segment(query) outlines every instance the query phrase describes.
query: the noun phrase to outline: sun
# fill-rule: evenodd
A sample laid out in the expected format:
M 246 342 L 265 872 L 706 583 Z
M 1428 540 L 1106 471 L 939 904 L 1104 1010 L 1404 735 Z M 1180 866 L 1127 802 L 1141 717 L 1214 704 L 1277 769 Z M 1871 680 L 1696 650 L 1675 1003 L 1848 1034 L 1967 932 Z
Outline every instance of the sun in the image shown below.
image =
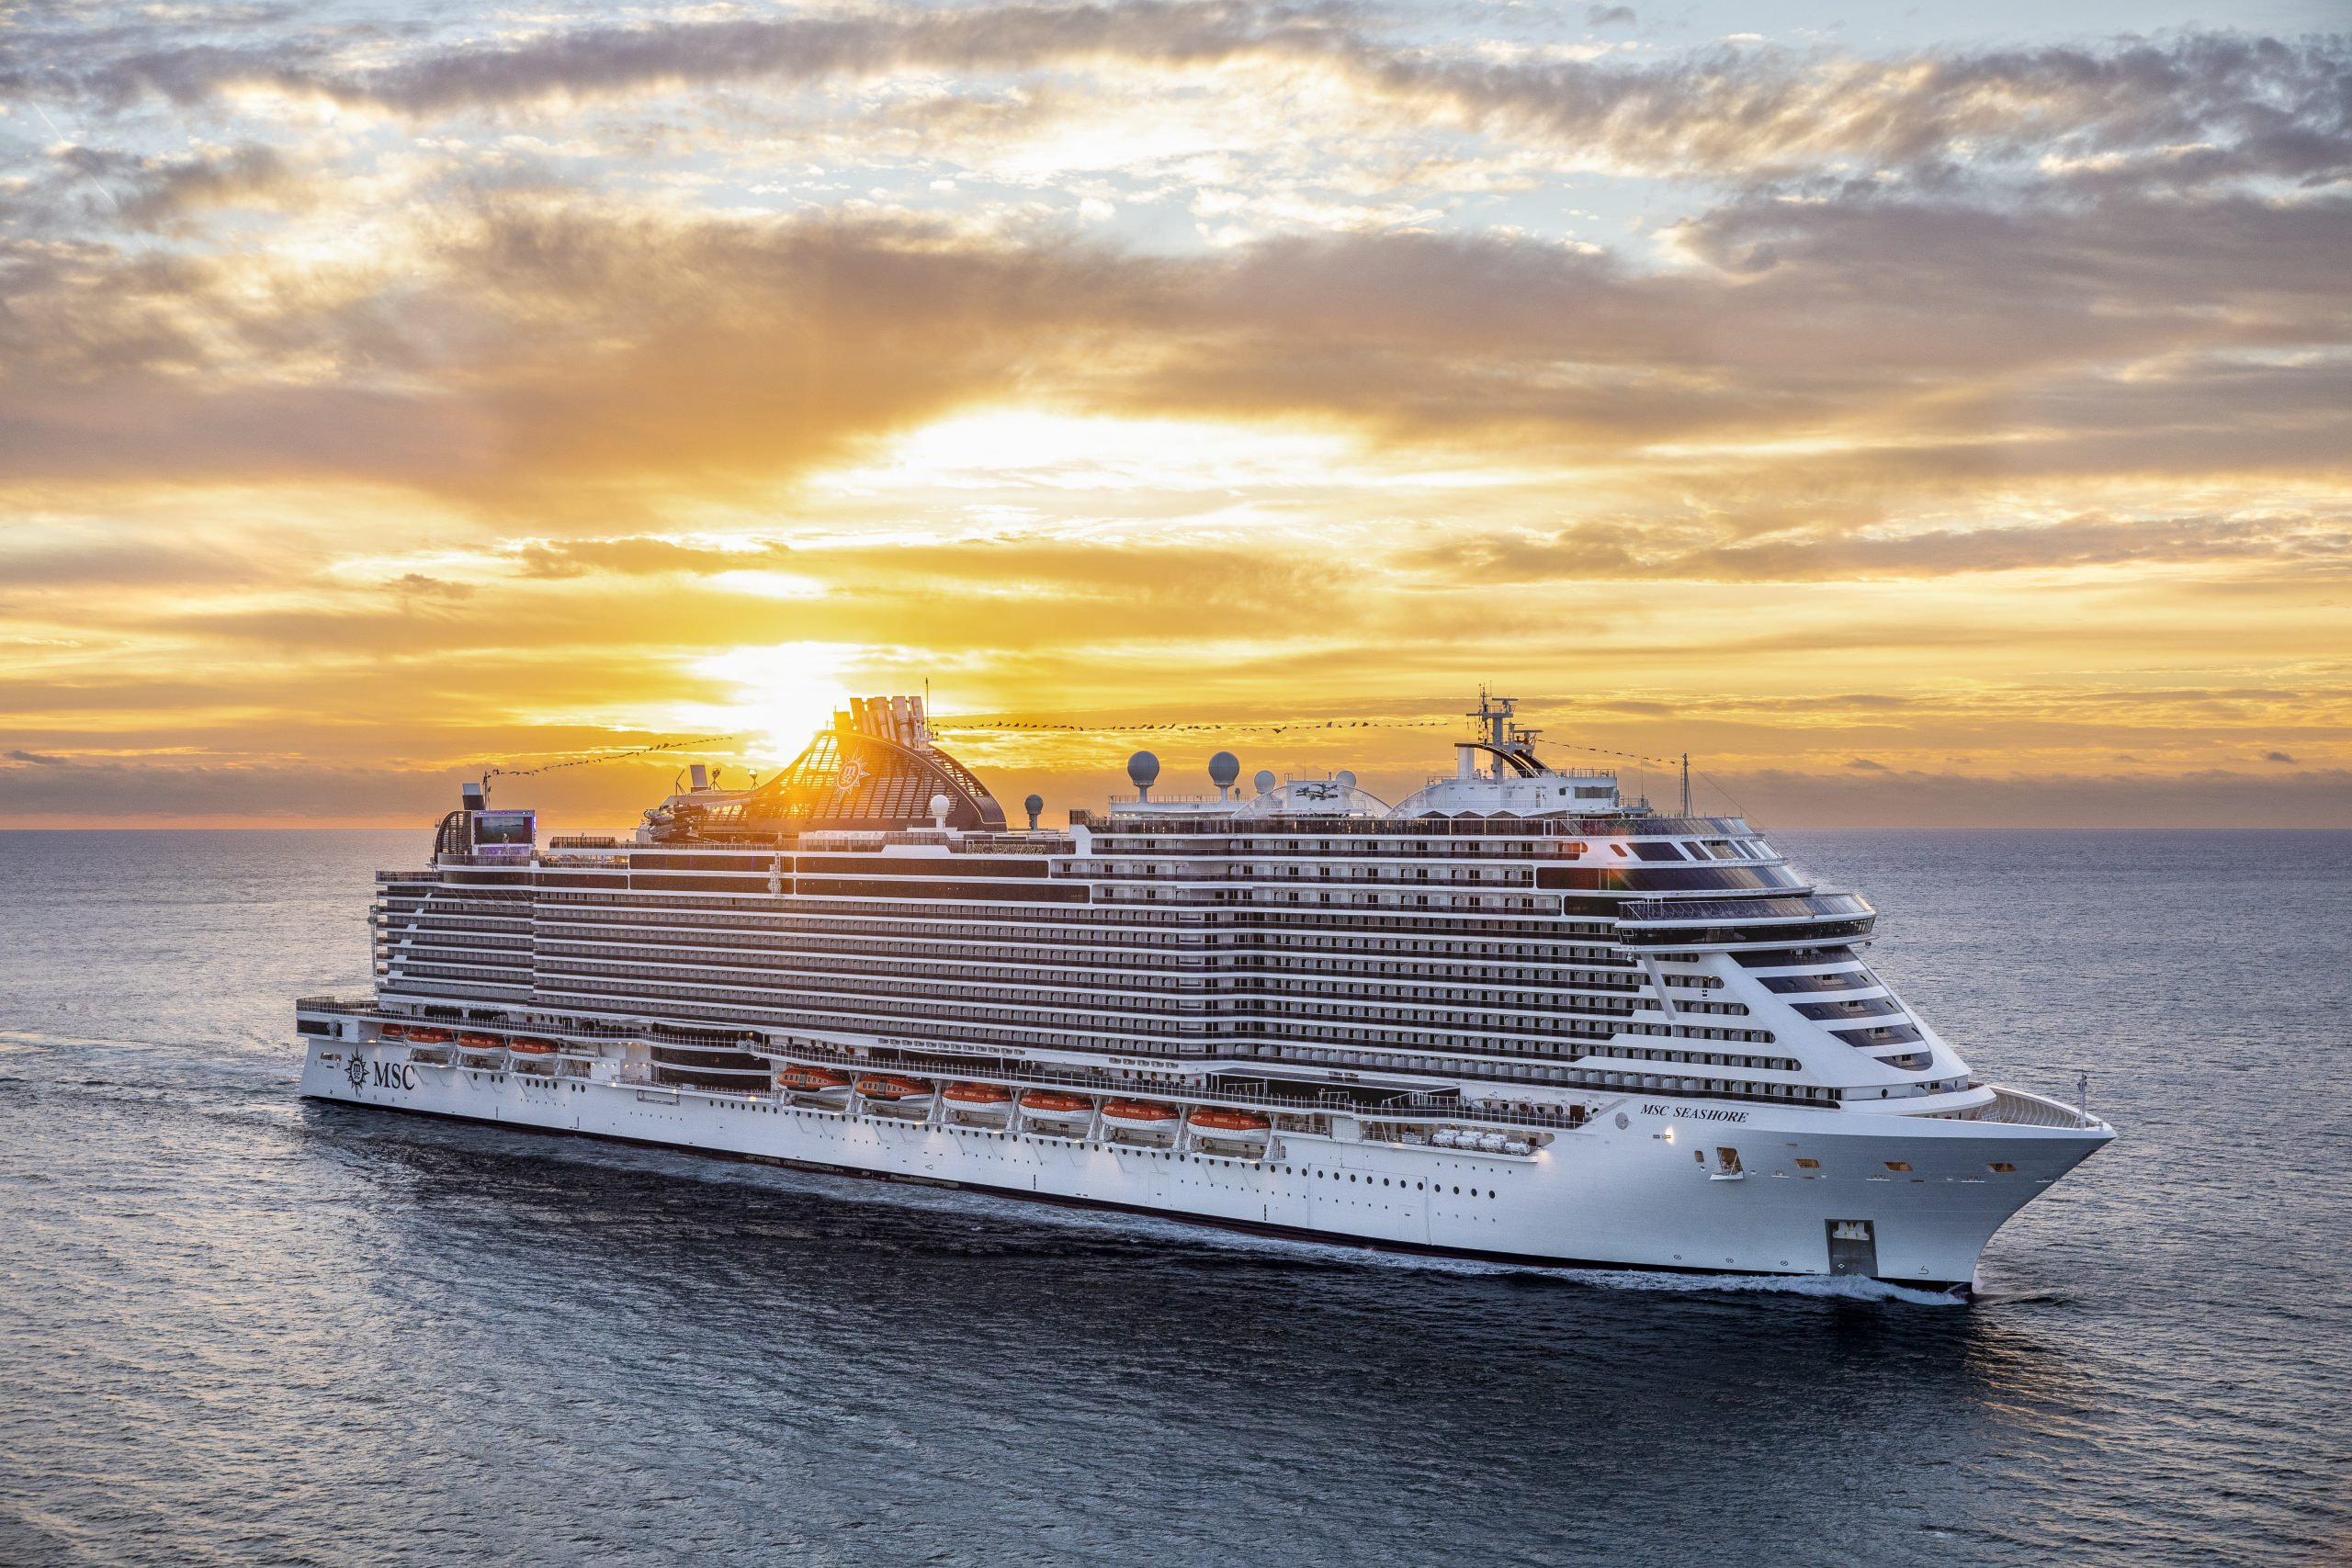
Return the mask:
M 694 661 L 693 672 L 732 689 L 713 707 L 713 717 L 738 738 L 741 753 L 761 765 L 775 765 L 796 758 L 813 734 L 829 724 L 834 710 L 847 705 L 848 694 L 840 677 L 851 651 L 836 645 L 811 642 L 740 647 Z

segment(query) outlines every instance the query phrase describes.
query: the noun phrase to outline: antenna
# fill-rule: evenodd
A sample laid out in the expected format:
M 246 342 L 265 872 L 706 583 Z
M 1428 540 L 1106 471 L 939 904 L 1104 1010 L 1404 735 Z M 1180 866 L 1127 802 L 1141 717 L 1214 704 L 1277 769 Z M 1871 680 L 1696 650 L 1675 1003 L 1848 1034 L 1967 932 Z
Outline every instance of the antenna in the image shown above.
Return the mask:
M 1689 756 L 1686 751 L 1680 757 L 1680 773 L 1681 797 L 1680 815 L 1687 818 L 1690 814 L 1691 808 Z

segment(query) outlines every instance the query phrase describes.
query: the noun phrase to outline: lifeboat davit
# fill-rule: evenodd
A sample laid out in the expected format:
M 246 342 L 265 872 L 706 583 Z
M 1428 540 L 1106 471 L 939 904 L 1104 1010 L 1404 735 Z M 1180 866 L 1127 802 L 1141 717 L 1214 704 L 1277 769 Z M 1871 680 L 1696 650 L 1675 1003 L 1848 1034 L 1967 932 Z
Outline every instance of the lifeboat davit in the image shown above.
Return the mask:
M 961 1120 L 1001 1126 L 1009 1116 L 1012 1099 L 1012 1091 L 1002 1086 L 982 1083 L 959 1082 L 948 1084 L 941 1093 L 948 1112 Z
M 1181 1121 L 1180 1114 L 1174 1107 L 1157 1103 L 1115 1099 L 1105 1101 L 1102 1111 L 1103 1123 L 1114 1133 L 1144 1134 L 1173 1134 Z
M 828 1106 L 838 1108 L 847 1103 L 851 1090 L 851 1081 L 845 1075 L 821 1066 L 793 1065 L 778 1069 L 775 1079 L 778 1089 L 791 1094 L 816 1100 Z
M 1067 1133 L 1081 1130 L 1092 1118 L 1094 1108 L 1092 1102 L 1084 1097 L 1050 1090 L 1031 1089 L 1020 1094 L 1018 1103 L 1025 1121 L 1045 1130 Z
M 1189 1124 L 1196 1139 L 1210 1144 L 1238 1147 L 1255 1153 L 1263 1150 L 1270 1137 L 1270 1122 L 1266 1117 L 1256 1112 L 1220 1107 L 1204 1107 L 1193 1111 Z

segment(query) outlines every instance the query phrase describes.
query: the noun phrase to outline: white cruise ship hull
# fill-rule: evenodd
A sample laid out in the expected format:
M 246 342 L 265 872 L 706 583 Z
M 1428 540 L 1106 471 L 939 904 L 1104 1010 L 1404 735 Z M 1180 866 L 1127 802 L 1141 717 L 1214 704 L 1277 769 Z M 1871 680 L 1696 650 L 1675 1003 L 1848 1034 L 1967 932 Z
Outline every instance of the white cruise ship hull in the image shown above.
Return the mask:
M 794 1105 L 775 1096 L 726 1094 L 415 1062 L 401 1045 L 310 1038 L 301 1085 L 308 1098 L 1136 1213 L 1349 1245 L 1547 1265 L 1777 1275 L 1853 1274 L 1934 1289 L 1967 1287 L 1990 1236 L 2016 1212 L 2113 1135 L 2105 1126 L 2070 1127 L 1626 1096 L 1526 1156 L 1366 1138 L 1344 1117 L 1327 1134 L 1278 1132 L 1262 1158 L 1112 1142 L 1099 1127 L 1070 1135 Z

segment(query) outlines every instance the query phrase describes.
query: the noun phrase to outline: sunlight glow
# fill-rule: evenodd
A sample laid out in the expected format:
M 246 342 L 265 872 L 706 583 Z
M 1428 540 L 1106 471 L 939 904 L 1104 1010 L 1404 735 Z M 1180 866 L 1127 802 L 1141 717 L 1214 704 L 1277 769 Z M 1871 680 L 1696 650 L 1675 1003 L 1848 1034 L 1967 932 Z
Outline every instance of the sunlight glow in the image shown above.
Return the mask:
M 833 475 L 834 489 L 923 488 L 952 490 L 1012 486 L 1059 490 L 1148 487 L 1163 490 L 1220 489 L 1239 486 L 1329 484 L 1335 470 L 1361 460 L 1356 444 L 1338 434 L 1202 421 L 1069 415 L 1035 410 L 1001 409 L 943 419 L 899 439 L 879 462 Z
M 795 758 L 814 733 L 828 724 L 835 708 L 846 705 L 849 694 L 840 676 L 849 660 L 850 650 L 837 644 L 793 643 L 762 647 L 741 647 L 691 663 L 694 673 L 734 687 L 734 694 L 717 712 L 741 736 L 740 750 L 745 755 L 770 765 Z

